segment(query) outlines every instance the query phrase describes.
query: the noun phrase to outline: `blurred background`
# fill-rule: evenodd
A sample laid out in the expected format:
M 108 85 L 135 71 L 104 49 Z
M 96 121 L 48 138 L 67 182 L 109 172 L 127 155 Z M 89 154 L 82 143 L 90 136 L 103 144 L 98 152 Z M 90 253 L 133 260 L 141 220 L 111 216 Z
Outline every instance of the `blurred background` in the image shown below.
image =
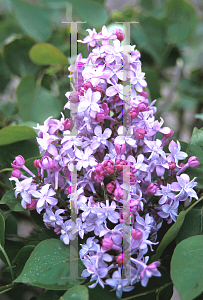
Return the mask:
M 145 72 L 148 85 L 147 91 L 151 100 L 157 99 L 157 108 L 156 119 L 163 118 L 166 126 L 170 126 L 174 131 L 174 138 L 189 142 L 194 127 L 203 128 L 203 0 L 130 0 L 126 1 L 118 0 L 0 0 L 0 129 L 9 126 L 18 126 L 25 125 L 31 128 L 51 116 L 58 119 L 66 101 L 65 93 L 70 90 L 70 84 L 68 67 L 70 60 L 70 26 L 61 22 L 68 21 L 83 21 L 78 26 L 78 39 L 82 39 L 87 35 L 86 28 L 94 28 L 99 32 L 104 24 L 109 28 L 117 27 L 115 22 L 134 21 L 140 22 L 131 25 L 131 45 L 135 45 L 140 52 L 143 72 Z M 37 235 L 44 234 L 43 238 L 50 238 L 52 233 L 48 233 L 33 224 L 30 220 L 29 212 L 13 212 L 6 221 L 7 251 L 12 262 L 16 255 L 25 243 L 31 242 Z M 5 145 L 0 145 L 0 168 L 8 168 L 15 155 L 21 154 L 27 159 L 40 155 L 35 138 Z M 40 289 L 23 285 L 23 289 L 14 290 L 2 295 L 2 299 L 39 299 Z M 10 185 L 8 179 L 10 172 L 0 173 L 0 197 L 5 193 L 6 186 Z M 8 269 L 2 264 L 2 285 L 7 283 Z M 88 54 L 86 45 L 79 43 L 78 50 L 85 58 Z M 15 238 L 17 242 L 12 241 L 13 231 L 21 238 Z M 5 215 L 8 208 L 1 205 L 1 212 Z M 37 223 L 36 216 L 32 216 L 33 220 Z

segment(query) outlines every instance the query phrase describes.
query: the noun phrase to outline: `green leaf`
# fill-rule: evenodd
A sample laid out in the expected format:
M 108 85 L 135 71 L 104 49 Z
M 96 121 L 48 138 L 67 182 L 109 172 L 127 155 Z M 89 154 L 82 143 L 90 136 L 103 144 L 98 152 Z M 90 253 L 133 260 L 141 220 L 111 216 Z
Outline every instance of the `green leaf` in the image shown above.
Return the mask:
M 41 7 L 38 5 L 33 5 L 23 1 L 19 0 L 12 0 L 12 5 L 14 14 L 20 26 L 21 26 L 25 33 L 32 37 L 38 41 L 42 42 L 48 39 L 51 34 L 52 30 L 52 25 L 47 12 Z
M 47 291 L 41 296 L 36 300 L 60 300 L 60 296 L 58 295 L 58 291 L 49 291 L 51 290 Z
M 35 248 L 35 246 L 29 245 L 30 246 L 26 246 L 21 249 L 17 255 L 14 261 L 14 262 L 16 266 L 16 274 L 18 277 L 21 273 L 25 265 L 31 254 Z
M 193 208 L 188 212 L 186 216 L 183 224 L 178 234 L 175 239 L 177 244 L 181 242 L 183 240 L 192 236 L 199 235 L 203 234 L 203 208 Z
M 106 10 L 101 6 L 97 4 L 87 0 L 71 0 L 67 1 L 70 2 L 72 4 L 75 11 L 80 18 L 81 20 L 86 22 L 92 27 L 100 27 L 107 23 L 108 19 L 108 15 Z
M 181 42 L 193 33 L 194 30 L 196 25 L 196 12 L 194 6 L 190 3 L 184 0 L 170 0 L 166 2 L 166 11 L 168 24 L 167 29 L 167 36 L 169 43 L 176 44 Z
M 144 70 L 143 70 L 146 74 L 146 79 L 149 90 L 150 91 L 151 99 L 156 99 L 160 97 L 160 88 L 159 75 L 156 69 L 148 67 L 149 68 L 144 68 Z
M 197 235 L 184 240 L 178 244 L 174 251 L 172 258 L 171 265 L 171 275 L 173 282 L 181 297 L 181 300 L 191 300 L 198 296 L 203 290 L 203 235 Z
M 35 131 L 31 128 L 26 126 L 9 126 L 0 130 L 0 146 L 2 146 L 14 143 L 16 142 L 34 138 L 38 136 L 37 135 Z
M 152 257 L 152 261 L 154 261 L 158 260 L 167 246 L 174 240 L 178 233 L 184 221 L 186 213 L 186 211 L 181 211 L 176 221 L 170 228 L 166 233 L 163 238 L 158 247 L 155 254 Z
M 20 199 L 15 197 L 13 189 L 12 189 L 8 191 L 2 198 L 0 202 L 0 204 L 5 204 L 13 211 L 24 211 L 25 209 L 21 206 L 21 202 Z
M 48 117 L 53 116 L 53 118 L 57 118 L 59 116 L 61 109 L 61 104 L 59 100 L 51 94 L 51 92 L 42 87 L 36 85 L 35 78 L 32 76 L 25 76 L 21 81 L 19 87 L 18 85 L 17 93 L 19 109 L 21 115 L 24 121 L 29 121 L 31 120 L 35 122 L 43 123 Z
M 46 227 L 43 221 L 43 219 L 42 214 L 38 214 L 36 210 L 32 210 L 31 212 L 30 210 L 30 216 L 33 222 L 38 226 L 44 229 L 46 229 Z
M 3 56 L 11 72 L 16 75 L 20 77 L 27 76 L 25 75 L 31 74 L 35 74 L 39 68 L 38 66 L 37 66 L 30 60 L 29 55 L 29 51 L 31 48 L 35 43 L 33 40 L 28 37 L 24 37 L 24 36 L 19 35 L 13 37 L 5 44 L 2 50 Z
M 186 173 L 191 177 L 189 178 L 197 177 L 196 181 L 198 182 L 197 187 L 197 188 L 202 189 L 203 187 L 203 128 L 201 129 L 194 128 L 192 136 L 189 143 L 186 151 L 189 156 L 196 156 L 200 164 L 198 167 L 194 168 L 189 167 L 186 171 Z
M 10 238 L 12 235 L 12 237 L 17 235 L 17 222 L 15 217 L 10 213 L 8 217 L 6 218 L 5 223 L 5 236 L 6 238 Z
M 89 300 L 88 294 L 88 290 L 87 287 L 86 287 L 82 285 L 77 285 L 73 287 L 66 292 L 60 299 L 61 300 L 70 300 L 68 299 L 75 300 Z
M 140 20 L 140 24 L 136 24 L 131 28 L 132 36 L 135 40 L 136 44 L 141 48 L 151 55 L 155 60 L 157 63 L 161 64 L 162 59 L 162 55 L 165 48 L 165 44 L 164 42 L 166 27 L 165 20 L 163 19 L 158 19 L 152 16 L 146 17 L 141 16 Z
M 38 145 L 36 140 L 30 140 L 32 139 L 24 141 L 14 143 L 9 145 L 1 146 L 0 147 L 0 166 L 3 168 L 11 167 L 11 163 L 15 158 L 15 156 L 20 155 L 22 155 L 25 159 L 25 160 L 31 157 L 39 156 L 39 145 Z
M 0 243 L 2 247 L 4 247 L 5 239 L 5 222 L 3 217 L 1 213 L 0 214 Z
M 112 288 L 108 286 L 105 286 L 104 289 L 99 285 L 98 286 L 98 283 L 96 287 L 92 289 L 90 288 L 88 289 L 89 293 L 89 299 L 92 300 L 105 300 L 103 299 L 110 300 L 118 300 L 118 296 L 117 298 L 115 291 L 111 291 L 111 292 L 109 291 L 113 289 Z
M 47 43 L 40 43 L 35 45 L 31 48 L 31 49 L 29 53 L 31 60 L 35 63 L 41 65 L 49 65 L 56 64 L 63 65 L 67 65 L 70 63 L 69 62 L 65 55 L 56 47 L 51 44 Z
M 70 273 L 70 257 L 72 252 L 70 254 L 70 248 L 73 252 L 75 258 L 72 263 L 77 263 L 79 271 L 79 277 L 84 267 L 82 263 L 75 252 L 74 248 L 69 246 L 65 245 L 62 241 L 54 239 L 49 239 L 42 242 L 38 244 L 28 260 L 21 274 L 15 281 L 16 282 L 28 284 L 53 290 L 62 290 L 67 289 L 84 281 L 84 279 L 74 279 L 74 277 L 78 278 L 78 274 L 74 273 L 75 268 L 72 268 Z M 73 278 L 68 278 L 71 276 Z

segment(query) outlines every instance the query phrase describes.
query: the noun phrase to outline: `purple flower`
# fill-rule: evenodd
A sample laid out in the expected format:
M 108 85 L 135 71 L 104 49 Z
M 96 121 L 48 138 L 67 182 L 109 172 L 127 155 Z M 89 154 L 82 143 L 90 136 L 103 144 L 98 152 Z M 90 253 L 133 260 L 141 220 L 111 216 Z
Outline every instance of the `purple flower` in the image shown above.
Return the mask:
M 42 210 L 42 209 L 46 207 L 47 205 L 47 203 L 51 205 L 52 206 L 56 205 L 58 202 L 57 198 L 52 197 L 57 193 L 51 188 L 50 189 L 50 184 L 45 184 L 47 185 L 42 186 L 41 190 L 31 192 L 34 197 L 38 199 L 36 208 L 39 214 Z
M 91 92 L 93 91 L 89 88 L 86 93 L 84 97 L 82 96 L 80 96 L 80 101 L 78 105 L 78 111 L 79 113 L 84 112 L 85 115 L 88 116 L 90 115 L 91 117 L 95 118 L 98 111 L 99 113 L 100 109 L 100 108 L 98 104 L 96 103 L 100 100 L 101 96 L 100 92 Z
M 111 136 L 112 132 L 111 129 L 107 128 L 105 130 L 103 134 L 102 133 L 102 128 L 101 126 L 98 126 L 94 129 L 94 133 L 95 135 L 92 140 L 91 148 L 94 150 L 98 148 L 101 144 L 103 145 L 107 145 L 107 139 Z
M 174 161 L 178 166 L 178 161 L 180 160 L 184 160 L 188 155 L 184 152 L 180 151 L 181 147 L 179 141 L 177 141 L 177 144 L 175 141 L 171 141 L 169 145 L 169 151 L 172 153 L 168 155 L 167 159 L 169 162 Z
M 197 185 L 197 182 L 195 182 L 196 176 L 191 182 L 189 176 L 186 174 L 182 174 L 179 176 L 177 176 L 177 181 L 179 182 L 172 182 L 171 185 L 171 189 L 174 191 L 178 191 L 180 192 L 176 195 L 175 199 L 179 201 L 185 201 L 189 196 L 190 198 L 190 202 L 192 198 L 198 199 L 197 193 L 193 190 L 193 187 Z
M 123 291 L 126 292 L 128 292 L 134 289 L 134 286 L 129 286 L 130 282 L 129 279 L 122 279 L 121 276 L 121 270 L 119 267 L 117 272 L 116 270 L 113 274 L 112 279 L 106 279 L 106 283 L 112 287 L 113 287 L 113 290 L 110 291 L 112 291 L 116 290 L 116 294 L 118 298 L 121 298 L 122 296 Z
M 22 198 L 21 204 L 24 209 L 26 209 L 26 203 L 31 204 L 31 197 L 32 193 L 36 190 L 36 185 L 32 184 L 33 178 L 28 178 L 21 181 L 19 181 L 16 177 L 12 177 L 8 180 L 14 180 L 16 185 L 15 190 L 15 195 L 16 199 L 18 194 L 19 194 L 19 192 Z

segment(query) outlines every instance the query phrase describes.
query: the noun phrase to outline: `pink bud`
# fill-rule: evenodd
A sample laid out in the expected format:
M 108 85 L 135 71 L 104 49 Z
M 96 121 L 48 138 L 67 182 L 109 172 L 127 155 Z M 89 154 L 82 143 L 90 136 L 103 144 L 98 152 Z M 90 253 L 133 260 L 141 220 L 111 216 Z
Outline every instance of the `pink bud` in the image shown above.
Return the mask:
M 140 96 L 143 96 L 144 98 L 148 98 L 148 93 L 144 91 L 142 91 L 141 93 L 140 91 Z
M 127 264 L 126 263 L 128 260 L 127 256 L 125 254 L 121 253 L 116 257 L 116 262 L 121 265 L 123 264 Z
M 117 38 L 120 42 L 124 40 L 125 36 L 122 30 L 120 29 L 116 29 L 116 34 Z
M 104 112 L 105 111 L 101 111 L 97 113 L 96 116 L 95 120 L 93 121 L 98 122 L 103 122 L 106 117 L 106 116 Z
M 165 137 L 167 138 L 171 138 L 173 136 L 174 132 L 172 129 L 168 128 L 169 129 L 169 133 L 165 133 L 163 132 L 167 130 L 164 130 L 168 127 L 165 127 L 161 130 L 159 131 L 162 132 Z
M 41 160 L 40 159 L 36 159 L 36 161 L 35 159 L 33 163 L 36 168 L 40 168 L 41 162 Z
M 158 184 L 156 183 L 150 183 L 146 191 L 146 192 L 151 194 L 155 194 L 158 188 Z
M 13 160 L 13 164 L 12 162 L 11 165 L 14 169 L 15 168 L 19 169 L 23 167 L 25 163 L 25 161 L 23 157 L 24 156 L 19 155 L 17 157 L 16 155 L 14 162 Z
M 73 128 L 74 124 L 72 119 L 67 119 L 69 118 L 65 119 L 64 124 L 64 130 L 69 130 Z
M 139 240 L 142 236 L 142 232 L 141 231 L 136 229 L 132 229 L 131 233 L 133 238 L 136 240 Z
M 114 104 L 120 100 L 120 97 L 117 95 L 116 94 L 113 98 L 113 102 Z
M 78 95 L 83 96 L 84 96 L 84 90 L 81 88 L 79 88 L 78 91 Z
M 83 83 L 82 86 L 85 90 L 88 90 L 90 88 L 92 90 L 93 90 L 93 86 L 91 82 L 89 81 L 87 81 Z
M 101 93 L 104 93 L 104 91 L 101 85 L 97 85 L 94 89 L 94 91 L 97 91 Z
M 22 178 L 21 177 L 21 171 L 18 169 L 13 169 L 12 173 L 12 177 L 16 177 L 18 179 Z
M 116 144 L 115 146 L 115 150 L 117 154 L 124 154 L 126 150 L 126 148 L 125 144 L 120 144 L 122 145 Z
M 74 193 L 75 189 L 75 186 L 70 186 L 68 189 L 68 194 Z
M 138 109 L 140 112 L 148 110 L 148 104 L 146 102 L 142 102 L 138 104 Z
M 127 114 L 128 118 L 132 120 L 136 118 L 139 113 L 139 109 L 138 108 L 134 108 L 132 107 L 127 110 Z
M 189 158 L 188 161 L 189 166 L 193 168 L 197 167 L 201 164 L 200 163 L 197 159 L 197 157 L 193 156 Z
M 112 181 L 106 185 L 106 188 L 109 193 L 113 194 L 114 191 L 116 187 L 116 185 L 115 181 Z
M 180 165 L 180 168 L 182 168 L 186 165 L 184 163 L 180 163 L 179 167 Z
M 26 208 L 27 206 L 28 210 L 34 210 L 36 208 L 37 200 L 35 199 L 31 199 L 31 203 L 29 204 L 30 203 L 26 203 Z
M 106 160 L 108 161 L 104 161 L 103 165 L 105 169 L 108 173 L 109 174 L 111 175 L 114 174 L 114 164 L 112 160 Z
M 174 161 L 167 163 L 169 164 L 169 168 L 170 170 L 174 170 L 176 168 L 176 164 Z
M 70 93 L 69 98 L 70 102 L 73 103 L 78 103 L 79 98 L 78 97 L 78 92 L 76 91 L 74 91 Z
M 122 199 L 123 199 L 123 190 L 119 187 L 114 190 L 114 195 L 116 200 L 119 201 Z
M 43 156 L 41 160 L 40 167 L 46 170 L 50 169 L 52 168 L 54 163 L 53 162 L 52 158 L 51 158 L 48 156 Z
M 102 243 L 102 244 L 101 248 L 108 251 L 109 250 L 111 250 L 113 245 L 113 241 L 109 238 L 103 238 Z
M 128 165 L 128 162 L 124 160 L 120 160 L 122 161 L 119 160 L 117 161 L 116 161 L 115 165 L 117 172 L 119 172 L 123 170 L 123 166 Z
M 134 212 L 139 210 L 140 208 L 140 204 L 138 200 L 137 199 L 133 199 L 133 198 L 129 201 L 130 205 L 130 211 Z
M 145 129 L 141 128 L 140 128 L 136 130 L 135 130 L 134 134 L 135 132 L 135 137 L 139 139 L 144 139 L 144 137 L 147 132 Z

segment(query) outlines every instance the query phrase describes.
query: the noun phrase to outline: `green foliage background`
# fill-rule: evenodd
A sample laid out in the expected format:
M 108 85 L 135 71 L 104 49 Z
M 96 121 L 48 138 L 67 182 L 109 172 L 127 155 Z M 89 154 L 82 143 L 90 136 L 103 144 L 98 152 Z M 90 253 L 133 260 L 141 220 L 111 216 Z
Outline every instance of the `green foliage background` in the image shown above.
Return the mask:
M 175 137 L 184 139 L 185 143 L 181 142 L 182 147 L 190 156 L 196 155 L 201 164 L 197 169 L 189 171 L 189 175 L 198 177 L 199 196 L 203 187 L 203 132 L 201 128 L 203 124 L 203 8 L 202 1 L 170 0 L 138 0 L 119 10 L 107 8 L 107 0 L 0 0 L 0 7 L 0 174 L 0 195 L 1 199 L 0 222 L 0 257 L 3 262 L 1 266 L 1 283 L 0 292 L 2 299 L 43 300 L 65 300 L 70 298 L 74 300 L 117 299 L 114 292 L 110 293 L 108 288 L 104 290 L 100 287 L 88 291 L 85 285 L 80 285 L 81 280 L 72 283 L 60 281 L 58 274 L 68 274 L 70 268 L 69 253 L 64 254 L 65 265 L 60 263 L 60 252 L 65 246 L 52 231 L 46 229 L 38 213 L 24 211 L 20 204 L 20 199 L 15 199 L 9 179 L 11 172 L 10 164 L 16 155 L 22 154 L 25 158 L 27 166 L 31 168 L 33 160 L 40 155 L 35 138 L 37 134 L 33 128 L 37 123 L 41 123 L 50 116 L 58 118 L 66 102 L 65 94 L 70 88 L 70 84 L 68 67 L 70 63 L 70 26 L 61 21 L 77 21 L 86 22 L 78 24 L 78 39 L 83 39 L 86 35 L 86 29 L 95 27 L 98 33 L 102 26 L 115 26 L 115 22 L 136 21 L 140 22 L 131 25 L 131 45 L 135 44 L 141 53 L 142 68 L 146 75 L 150 100 L 157 99 L 157 118 L 162 117 L 166 120 L 165 126 L 170 126 L 175 132 Z M 201 199 L 195 208 L 190 209 L 180 208 L 181 212 L 178 220 L 164 236 L 168 228 L 160 234 L 161 243 L 154 256 L 162 260 L 162 279 L 152 278 L 145 289 L 138 284 L 136 291 L 124 295 L 123 299 L 151 299 L 169 300 L 172 295 L 172 281 L 178 290 L 183 300 L 202 299 L 203 277 L 199 265 L 203 265 L 202 251 L 203 243 Z M 57 266 L 50 264 L 48 272 L 43 266 L 46 261 L 35 262 L 35 268 L 42 268 L 39 274 L 32 267 L 36 257 L 42 257 L 42 252 L 48 253 L 50 246 L 53 251 L 52 260 L 59 261 Z M 191 254 L 196 244 L 200 245 L 198 265 Z M 30 225 L 31 231 L 20 235 L 19 229 L 24 223 Z M 86 45 L 78 44 L 78 52 L 87 57 Z M 175 249 L 170 270 L 170 260 Z M 189 278 L 189 282 L 185 280 L 183 274 Z M 186 264 L 190 258 L 193 264 Z M 46 281 L 51 275 L 51 281 Z M 183 258 L 184 264 L 179 263 Z M 64 116 L 69 117 L 66 111 Z

